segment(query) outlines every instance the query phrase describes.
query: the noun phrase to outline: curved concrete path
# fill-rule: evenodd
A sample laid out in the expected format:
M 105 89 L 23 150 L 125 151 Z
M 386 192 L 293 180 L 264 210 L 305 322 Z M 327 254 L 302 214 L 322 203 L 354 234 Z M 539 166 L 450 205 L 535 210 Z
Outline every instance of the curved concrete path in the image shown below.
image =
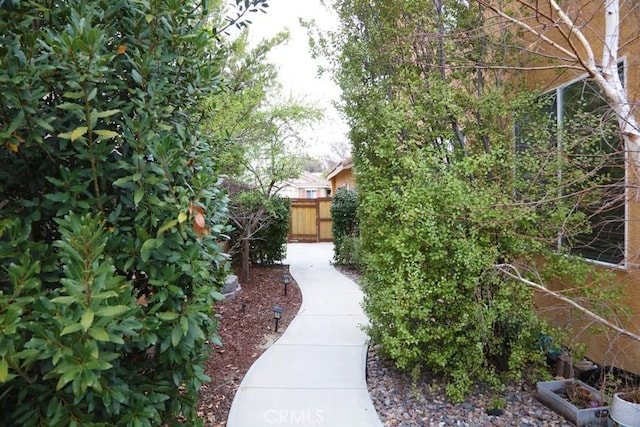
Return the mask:
M 252 366 L 245 376 L 234 398 L 226 427 L 299 426 L 355 427 L 382 427 L 367 391 L 365 372 L 368 337 L 359 327 L 368 321 L 361 308 L 362 293 L 357 285 L 330 265 L 334 246 L 329 243 L 303 244 L 288 244 L 286 263 L 290 264 L 290 271 L 302 291 L 303 302 L 298 314 L 278 341 L 267 350 Z

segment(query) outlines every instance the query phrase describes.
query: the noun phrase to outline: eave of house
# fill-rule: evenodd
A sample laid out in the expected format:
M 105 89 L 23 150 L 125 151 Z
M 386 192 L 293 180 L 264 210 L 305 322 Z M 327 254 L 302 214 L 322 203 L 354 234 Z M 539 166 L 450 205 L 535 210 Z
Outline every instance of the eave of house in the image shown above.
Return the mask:
M 326 179 L 330 181 L 331 179 L 335 177 L 343 171 L 346 170 L 352 169 L 353 165 L 353 161 L 350 159 L 345 159 L 336 165 L 328 174 Z

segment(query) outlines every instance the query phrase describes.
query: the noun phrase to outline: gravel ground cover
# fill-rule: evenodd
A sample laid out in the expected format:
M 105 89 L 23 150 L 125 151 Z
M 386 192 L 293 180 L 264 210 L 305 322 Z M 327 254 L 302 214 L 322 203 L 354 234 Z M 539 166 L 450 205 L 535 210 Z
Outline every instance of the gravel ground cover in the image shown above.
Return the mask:
M 526 427 L 549 426 L 568 427 L 573 425 L 538 401 L 535 395 L 535 386 L 524 382 L 509 386 L 499 397 L 505 398 L 506 404 L 503 415 L 497 416 L 489 415 L 485 412 L 496 395 L 479 387 L 463 402 L 456 404 L 450 403 L 444 394 L 444 385 L 437 380 L 426 375 L 414 383 L 410 375 L 395 368 L 391 362 L 381 357 L 379 345 L 372 345 L 369 349 L 367 365 L 367 383 L 370 395 L 380 418 L 386 427 L 436 427 L 453 426 L 470 427 L 509 426 Z

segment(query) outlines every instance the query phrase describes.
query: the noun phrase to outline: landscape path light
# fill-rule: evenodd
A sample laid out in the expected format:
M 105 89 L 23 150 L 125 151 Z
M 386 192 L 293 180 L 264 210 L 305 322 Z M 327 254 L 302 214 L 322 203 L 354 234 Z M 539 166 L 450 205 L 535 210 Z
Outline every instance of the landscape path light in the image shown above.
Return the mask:
M 286 297 L 287 293 L 287 286 L 289 283 L 291 279 L 290 275 L 286 274 L 283 274 L 282 277 L 282 281 L 284 285 L 284 294 Z
M 279 321 L 281 317 L 283 310 L 284 309 L 280 306 L 274 306 L 273 309 L 275 324 L 275 330 L 276 334 L 278 331 L 278 327 Z

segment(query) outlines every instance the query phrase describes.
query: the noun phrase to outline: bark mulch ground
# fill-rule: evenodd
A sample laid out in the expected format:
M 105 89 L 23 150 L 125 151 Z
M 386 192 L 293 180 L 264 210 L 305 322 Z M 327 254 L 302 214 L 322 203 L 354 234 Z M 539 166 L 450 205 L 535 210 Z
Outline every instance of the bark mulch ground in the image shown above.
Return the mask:
M 240 281 L 242 290 L 232 298 L 220 303 L 216 307 L 216 312 L 219 319 L 219 334 L 224 344 L 220 347 L 215 347 L 206 366 L 206 372 L 213 380 L 201 388 L 200 395 L 199 415 L 204 418 L 206 427 L 221 427 L 225 426 L 233 398 L 245 374 L 253 363 L 283 332 L 299 310 L 302 300 L 300 291 L 293 278 L 287 287 L 286 297 L 281 275 L 288 274 L 288 265 L 277 265 L 272 267 L 260 266 L 252 266 L 248 282 Z M 278 333 L 276 333 L 273 309 L 277 305 L 284 309 L 278 325 Z

